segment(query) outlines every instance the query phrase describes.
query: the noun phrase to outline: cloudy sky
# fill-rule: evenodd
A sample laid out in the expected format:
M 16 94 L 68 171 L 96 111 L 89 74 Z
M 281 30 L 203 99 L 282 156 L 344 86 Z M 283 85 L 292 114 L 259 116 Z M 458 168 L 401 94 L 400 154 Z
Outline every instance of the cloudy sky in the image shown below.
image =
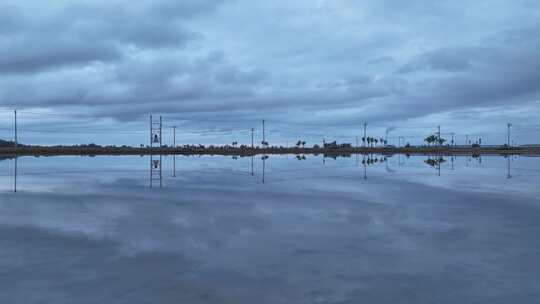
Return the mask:
M 466 133 L 475 138 L 481 136 L 486 143 L 499 143 L 505 141 L 507 121 L 514 123 L 514 140 L 519 143 L 538 142 L 540 105 L 540 6 L 536 0 L 446 1 L 417 0 L 405 1 L 376 0 L 366 1 L 340 0 L 253 1 L 249 0 L 99 0 L 73 1 L 3 0 L 0 4 L 0 137 L 11 138 L 12 110 L 18 109 L 21 140 L 30 143 L 70 143 L 87 142 L 127 144 L 148 143 L 148 114 L 163 115 L 167 142 L 173 125 L 178 126 L 177 140 L 182 143 L 228 143 L 232 140 L 249 142 L 249 129 L 254 127 L 259 137 L 262 119 L 267 119 L 270 144 L 301 139 L 315 144 L 323 139 L 353 142 L 355 135 L 361 135 L 363 122 L 367 121 L 370 135 L 383 137 L 388 129 L 391 141 L 401 135 L 413 143 L 442 125 L 443 134 L 455 133 L 456 143 L 464 143 Z

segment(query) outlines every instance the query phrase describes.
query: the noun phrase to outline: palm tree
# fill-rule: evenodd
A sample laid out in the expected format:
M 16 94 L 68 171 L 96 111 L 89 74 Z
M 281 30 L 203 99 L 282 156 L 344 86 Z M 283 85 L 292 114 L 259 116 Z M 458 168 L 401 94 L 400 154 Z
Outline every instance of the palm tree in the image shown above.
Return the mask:
M 442 138 L 437 138 L 437 143 L 438 141 L 439 145 L 443 145 L 444 143 L 445 141 L 446 143 L 446 139 Z
M 430 146 L 433 142 L 434 144 L 438 139 L 439 138 L 435 135 L 431 135 L 427 137 L 423 140 L 426 141 Z

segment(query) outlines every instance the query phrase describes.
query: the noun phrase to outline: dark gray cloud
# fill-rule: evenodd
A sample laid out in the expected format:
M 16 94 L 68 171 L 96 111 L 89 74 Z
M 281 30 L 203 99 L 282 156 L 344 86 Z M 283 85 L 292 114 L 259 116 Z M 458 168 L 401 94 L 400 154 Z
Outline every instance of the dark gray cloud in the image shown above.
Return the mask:
M 193 120 L 192 128 L 209 128 L 202 122 L 233 119 L 243 128 L 262 118 L 329 125 L 353 126 L 365 120 L 377 125 L 393 125 L 423 123 L 438 125 L 441 117 L 479 108 L 498 111 L 497 117 L 517 104 L 530 105 L 539 98 L 539 59 L 536 50 L 540 46 L 539 5 L 529 1 L 492 1 L 489 18 L 485 16 L 486 8 L 480 3 L 417 0 L 401 4 L 385 1 L 310 1 L 263 3 L 244 1 L 118 1 L 114 3 L 98 0 L 73 3 L 38 4 L 28 0 L 3 5 L 0 13 L 0 106 L 84 114 L 88 116 L 125 122 L 140 121 L 150 113 L 165 113 L 177 120 Z
M 540 45 L 540 27 L 533 27 L 516 31 L 502 31 L 497 34 L 499 42 L 493 43 L 487 43 L 483 46 L 461 47 L 435 49 L 419 56 L 399 69 L 399 73 L 420 73 L 419 78 L 418 88 L 413 91 L 416 98 L 421 102 L 432 107 L 429 111 L 434 112 L 449 109 L 476 106 L 493 106 L 516 103 L 538 99 L 540 91 L 538 84 L 540 80 L 540 55 L 535 51 Z M 517 39 L 515 33 L 521 33 L 519 41 L 526 41 L 526 47 L 520 44 L 510 44 L 503 42 Z
M 88 1 L 67 5 L 40 16 L 35 5 L 16 4 L 1 6 L 0 55 L 0 70 L 2 74 L 13 73 L 26 73 L 37 72 L 46 68 L 59 68 L 69 65 L 79 65 L 83 67 L 94 62 L 115 62 L 130 54 L 130 48 L 141 49 L 182 48 L 187 42 L 203 38 L 200 33 L 186 30 L 179 22 L 180 18 L 188 18 L 216 7 L 220 2 L 203 1 L 178 4 L 167 1 L 157 1 L 154 6 L 148 1 L 143 1 L 133 4 L 122 2 L 113 5 L 98 1 Z M 44 10 L 50 9 L 44 6 Z
M 61 38 L 55 41 L 51 45 L 48 41 L 37 38 L 30 39 L 23 37 L 18 37 L 4 44 L 0 48 L 0 70 L 2 74 L 15 73 L 29 73 L 38 72 L 44 69 L 51 68 L 58 68 L 71 65 L 85 64 L 97 61 L 104 62 L 118 60 L 121 56 L 120 51 L 112 45 L 96 44 L 76 38 L 72 40 L 69 38 L 65 39 Z
M 474 59 L 481 59 L 476 56 L 479 55 L 489 55 L 484 53 L 490 50 L 486 50 L 471 48 L 443 48 L 431 51 L 420 56 L 416 59 L 400 68 L 399 73 L 406 73 L 421 70 L 446 71 L 452 72 L 453 71 L 463 71 L 471 68 Z

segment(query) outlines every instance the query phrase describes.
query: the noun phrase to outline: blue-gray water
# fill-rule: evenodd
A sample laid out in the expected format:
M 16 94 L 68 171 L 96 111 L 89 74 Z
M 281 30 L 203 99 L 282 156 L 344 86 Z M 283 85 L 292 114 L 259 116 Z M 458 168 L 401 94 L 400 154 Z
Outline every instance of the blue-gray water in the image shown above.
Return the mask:
M 304 161 L 292 156 L 271 156 L 265 160 L 253 158 L 202 157 L 162 157 L 162 164 L 150 162 L 150 157 L 22 157 L 17 160 L 16 194 L 14 177 L 15 159 L 0 160 L 0 303 L 390 303 L 540 303 L 540 158 L 522 157 L 446 158 L 440 165 L 424 156 L 395 156 L 384 160 L 382 156 L 364 166 L 362 156 L 336 159 L 308 156 Z

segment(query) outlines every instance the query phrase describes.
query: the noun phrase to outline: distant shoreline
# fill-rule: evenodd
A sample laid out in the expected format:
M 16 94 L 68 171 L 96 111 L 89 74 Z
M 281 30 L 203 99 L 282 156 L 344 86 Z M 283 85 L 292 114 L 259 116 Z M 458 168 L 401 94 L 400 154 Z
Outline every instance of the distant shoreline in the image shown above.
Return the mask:
M 210 155 L 237 156 L 249 156 L 266 154 L 270 155 L 289 154 L 308 154 L 317 155 L 322 154 L 332 156 L 345 156 L 355 154 L 385 154 L 389 155 L 393 154 L 428 155 L 438 154 L 443 155 L 521 155 L 540 156 L 540 147 L 514 147 L 510 149 L 503 147 L 452 147 L 448 146 L 438 147 L 410 147 L 406 148 L 390 147 L 326 148 L 281 148 L 277 147 L 261 148 L 245 148 L 223 147 L 210 148 L 182 147 L 173 148 L 169 147 L 156 147 L 152 148 L 146 147 L 141 148 L 135 147 L 67 147 L 23 146 L 18 148 L 10 147 L 4 147 L 0 148 L 0 155 L 5 156 L 44 156 L 67 155 L 84 155 L 88 156 L 99 155 Z

